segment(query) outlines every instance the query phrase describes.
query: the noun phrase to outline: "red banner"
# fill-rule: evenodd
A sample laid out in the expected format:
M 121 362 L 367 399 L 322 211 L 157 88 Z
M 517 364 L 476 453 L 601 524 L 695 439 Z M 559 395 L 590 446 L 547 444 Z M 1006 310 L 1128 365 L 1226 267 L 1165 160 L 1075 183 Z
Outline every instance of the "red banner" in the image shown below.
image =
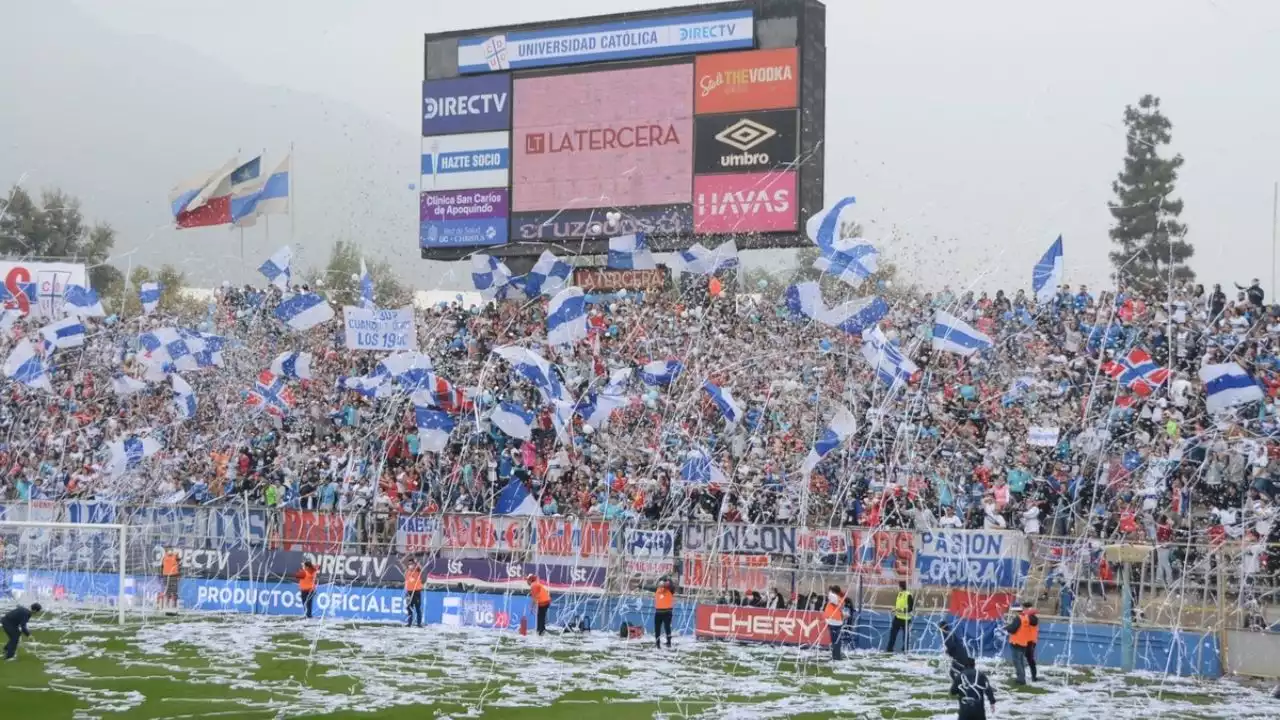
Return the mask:
M 338 513 L 327 513 L 286 509 L 283 513 L 283 527 L 282 544 L 284 550 L 297 550 L 320 553 L 342 553 L 345 524 L 343 516 Z
M 443 519 L 444 547 L 451 549 L 474 549 L 507 551 L 526 550 L 529 546 L 529 536 L 528 519 L 474 515 L 446 515 Z
M 685 557 L 681 585 L 690 588 L 721 590 L 763 590 L 772 586 L 767 571 L 769 564 L 769 555 L 712 555 L 700 553 L 688 553 Z
M 593 557 L 607 557 L 610 550 L 610 527 L 608 521 L 580 521 L 555 518 L 539 518 L 536 522 L 536 548 L 539 555 Z
M 825 620 L 821 612 L 813 611 L 781 610 L 719 605 L 700 605 L 696 609 L 696 636 L 709 638 L 777 643 L 796 645 L 830 647 L 830 639 Z
M 1009 592 L 988 593 L 965 590 L 951 590 L 948 605 L 948 612 L 961 619 L 980 620 L 998 620 L 1002 618 L 1015 599 L 1015 593 Z
M 895 585 L 901 580 L 913 585 L 916 560 L 912 531 L 888 531 L 856 530 L 851 533 L 852 538 L 851 567 L 853 572 L 863 576 L 864 585 L 887 586 Z

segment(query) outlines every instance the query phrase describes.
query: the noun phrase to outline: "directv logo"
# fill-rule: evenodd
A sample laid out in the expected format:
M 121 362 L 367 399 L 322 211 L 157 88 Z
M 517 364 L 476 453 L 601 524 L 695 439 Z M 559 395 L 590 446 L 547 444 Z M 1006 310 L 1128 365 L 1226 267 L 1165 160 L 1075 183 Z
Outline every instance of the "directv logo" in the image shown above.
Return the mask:
M 508 100 L 508 93 L 488 93 L 472 95 L 449 96 L 438 98 L 430 97 L 424 98 L 424 119 L 429 120 L 441 117 L 448 117 L 472 115 L 484 115 L 492 113 L 500 113 L 504 111 Z

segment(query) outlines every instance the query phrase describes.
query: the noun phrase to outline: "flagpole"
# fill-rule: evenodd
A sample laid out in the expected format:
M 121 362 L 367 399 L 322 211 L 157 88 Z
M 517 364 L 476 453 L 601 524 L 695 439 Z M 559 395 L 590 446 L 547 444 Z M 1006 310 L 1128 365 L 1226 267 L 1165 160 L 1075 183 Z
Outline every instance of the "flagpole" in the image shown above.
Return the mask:
M 1271 295 L 1274 303 L 1277 302 L 1276 293 L 1276 262 L 1277 240 L 1277 209 L 1280 204 L 1280 181 L 1273 183 L 1273 207 L 1272 230 L 1272 270 Z
M 295 161 L 294 156 L 294 144 L 291 140 L 290 146 L 289 157 L 290 161 L 289 166 L 289 180 L 288 187 L 290 227 L 289 241 L 291 246 L 294 240 L 294 215 L 296 211 L 294 193 L 295 176 L 294 167 Z
M 240 254 L 242 262 L 243 262 L 245 258 L 244 245 L 244 229 L 242 224 L 239 228 Z

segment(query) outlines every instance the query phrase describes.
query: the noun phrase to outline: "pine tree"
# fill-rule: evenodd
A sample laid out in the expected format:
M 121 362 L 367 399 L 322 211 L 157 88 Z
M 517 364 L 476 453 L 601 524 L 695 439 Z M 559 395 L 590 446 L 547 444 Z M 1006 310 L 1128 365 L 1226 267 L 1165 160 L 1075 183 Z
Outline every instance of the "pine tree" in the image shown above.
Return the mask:
M 1195 250 L 1185 239 L 1188 228 L 1177 220 L 1183 209 L 1183 200 L 1173 197 L 1175 183 L 1184 160 L 1180 154 L 1164 159 L 1159 154 L 1160 147 L 1170 144 L 1172 124 L 1160 111 L 1160 100 L 1152 95 L 1144 95 L 1136 107 L 1126 106 L 1124 117 L 1127 139 L 1127 150 L 1123 169 L 1111 186 L 1117 199 L 1108 204 L 1115 223 L 1109 235 L 1118 247 L 1110 256 L 1119 286 L 1146 292 L 1162 293 L 1166 291 L 1171 272 L 1175 285 L 1193 280 L 1196 274 L 1185 264 Z

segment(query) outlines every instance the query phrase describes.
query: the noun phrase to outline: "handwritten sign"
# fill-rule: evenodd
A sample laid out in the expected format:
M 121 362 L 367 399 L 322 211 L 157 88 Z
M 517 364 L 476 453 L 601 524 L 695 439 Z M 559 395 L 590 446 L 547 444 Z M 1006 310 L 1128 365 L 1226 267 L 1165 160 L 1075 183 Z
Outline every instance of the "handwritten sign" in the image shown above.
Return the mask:
M 395 309 L 369 309 L 350 306 L 344 306 L 345 339 L 347 348 L 357 350 L 403 351 L 417 349 L 415 320 L 412 306 Z

